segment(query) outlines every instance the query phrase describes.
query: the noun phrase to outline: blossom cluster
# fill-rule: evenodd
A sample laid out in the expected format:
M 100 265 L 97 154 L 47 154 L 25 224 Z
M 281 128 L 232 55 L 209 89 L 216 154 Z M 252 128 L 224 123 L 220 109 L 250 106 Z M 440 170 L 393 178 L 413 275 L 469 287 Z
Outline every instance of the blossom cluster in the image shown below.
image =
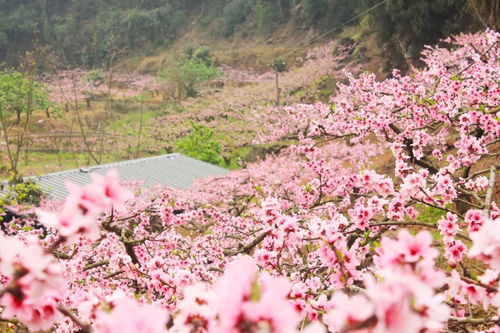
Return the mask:
M 426 67 L 406 76 L 394 70 L 393 76 L 379 83 L 372 74 L 351 75 L 328 103 L 291 105 L 284 110 L 276 107 L 262 136 L 263 141 L 294 139 L 293 146 L 226 176 L 199 181 L 191 190 L 152 188 L 148 190 L 129 184 L 130 190 L 120 183 L 117 173 L 93 177 L 93 183 L 84 187 L 68 184 L 69 198 L 63 203 L 47 202 L 36 211 L 36 218 L 11 222 L 11 235 L 0 239 L 0 321 L 8 320 L 33 331 L 51 329 L 57 332 L 284 332 L 437 332 L 456 331 L 499 332 L 500 211 L 495 198 L 500 127 L 498 110 L 500 62 L 499 34 L 490 30 L 472 35 L 461 35 L 446 41 L 454 46 L 428 48 L 423 54 Z M 43 223 L 44 229 L 29 228 L 35 223 Z

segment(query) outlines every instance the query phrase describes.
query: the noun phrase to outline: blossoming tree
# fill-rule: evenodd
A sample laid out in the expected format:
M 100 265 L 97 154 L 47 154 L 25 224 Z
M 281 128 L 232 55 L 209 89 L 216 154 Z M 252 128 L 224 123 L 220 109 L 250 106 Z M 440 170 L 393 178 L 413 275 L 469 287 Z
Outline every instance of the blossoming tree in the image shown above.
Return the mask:
M 297 143 L 277 156 L 271 156 L 225 177 L 199 182 L 193 189 L 182 191 L 160 188 L 143 192 L 136 186 L 120 186 L 117 173 L 94 177 L 93 183 L 84 187 L 68 184 L 70 194 L 64 203 L 47 202 L 34 211 L 35 217 L 12 222 L 0 241 L 0 319 L 10 325 L 27 327 L 30 331 L 85 332 L 461 332 L 466 331 L 499 332 L 500 211 L 494 198 L 499 141 L 500 53 L 498 32 L 486 31 L 479 34 L 458 36 L 447 41 L 453 48 L 430 47 L 422 53 L 426 67 L 405 77 L 395 70 L 392 77 L 379 83 L 371 73 L 349 78 L 328 104 L 295 105 L 270 116 L 262 141 L 294 138 Z M 33 228 L 41 222 L 45 228 Z

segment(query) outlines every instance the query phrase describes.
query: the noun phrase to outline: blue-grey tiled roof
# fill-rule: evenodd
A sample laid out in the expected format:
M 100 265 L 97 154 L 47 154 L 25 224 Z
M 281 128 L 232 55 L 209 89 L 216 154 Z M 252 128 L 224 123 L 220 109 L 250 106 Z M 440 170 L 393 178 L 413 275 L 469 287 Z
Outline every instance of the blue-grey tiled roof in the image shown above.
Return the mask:
M 85 185 L 91 182 L 91 174 L 96 173 L 104 175 L 111 169 L 116 169 L 122 181 L 131 181 L 136 180 L 145 181 L 144 186 L 149 187 L 157 185 L 166 185 L 174 188 L 185 189 L 190 187 L 195 179 L 206 178 L 210 176 L 226 174 L 229 170 L 214 165 L 177 153 L 118 162 L 52 173 L 36 177 L 29 178 L 40 184 L 43 189 L 51 198 L 58 199 L 64 199 L 68 193 L 66 190 L 65 181 L 69 180 L 79 185 Z

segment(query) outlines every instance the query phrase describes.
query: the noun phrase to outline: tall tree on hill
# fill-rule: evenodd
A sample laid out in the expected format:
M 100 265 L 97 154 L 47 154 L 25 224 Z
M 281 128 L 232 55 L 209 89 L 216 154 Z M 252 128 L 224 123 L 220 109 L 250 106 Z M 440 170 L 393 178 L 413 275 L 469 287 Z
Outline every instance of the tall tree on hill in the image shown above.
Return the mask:
M 380 43 L 384 45 L 390 45 L 389 47 L 392 51 L 398 50 L 401 57 L 409 63 L 415 60 L 423 46 L 435 43 L 440 39 L 454 33 L 462 31 L 466 25 L 473 25 L 469 19 L 468 13 L 464 9 L 468 0 L 387 0 L 384 4 L 369 14 L 372 23 L 371 25 L 376 32 Z M 379 0 L 362 0 L 366 7 L 372 6 L 380 2 Z

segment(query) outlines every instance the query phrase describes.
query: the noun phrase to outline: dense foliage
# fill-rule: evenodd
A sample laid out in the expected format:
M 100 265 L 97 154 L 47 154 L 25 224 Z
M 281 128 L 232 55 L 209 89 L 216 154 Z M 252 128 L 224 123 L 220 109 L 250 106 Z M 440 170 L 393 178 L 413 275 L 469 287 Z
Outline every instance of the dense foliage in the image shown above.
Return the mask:
M 222 162 L 221 153 L 221 145 L 213 137 L 213 130 L 200 124 L 192 123 L 192 132 L 188 135 L 179 139 L 177 142 L 177 146 L 180 152 L 197 159 L 214 164 L 219 164 Z
M 495 198 L 499 138 L 500 62 L 499 34 L 489 30 L 479 35 L 462 35 L 446 41 L 452 48 L 430 47 L 422 54 L 426 67 L 403 77 L 396 69 L 392 77 L 379 83 L 373 74 L 351 75 L 328 103 L 300 104 L 269 112 L 262 140 L 266 142 L 295 137 L 297 143 L 283 152 L 223 177 L 202 182 L 185 192 L 165 188 L 140 190 L 137 184 L 120 185 L 117 173 L 93 176 L 93 182 L 83 187 L 68 183 L 69 194 L 64 203 L 47 201 L 33 213 L 38 217 L 12 220 L 0 241 L 1 319 L 13 327 L 23 325 L 32 331 L 53 329 L 57 332 L 326 332 L 440 332 L 472 330 L 491 333 L 499 331 L 500 211 Z M 25 227 L 42 223 L 48 230 Z
M 371 0 L 202 0 L 181 1 L 177 0 L 117 0 L 93 1 L 89 0 L 75 1 L 49 0 L 1 0 L 0 5 L 0 58 L 14 63 L 23 51 L 30 48 L 33 40 L 39 38 L 43 45 L 49 45 L 61 61 L 90 67 L 103 66 L 118 53 L 122 55 L 151 53 L 160 47 L 166 47 L 174 41 L 183 28 L 193 23 L 218 35 L 228 37 L 240 30 L 243 35 L 266 34 L 284 24 L 291 22 L 297 27 L 305 29 L 314 28 L 324 31 L 339 25 L 380 1 Z M 368 13 L 371 29 L 379 32 L 380 40 L 384 43 L 391 42 L 393 50 L 398 50 L 403 43 L 402 52 L 417 55 L 424 43 L 432 43 L 448 34 L 477 27 L 473 22 L 479 21 L 474 13 L 480 10 L 482 15 L 499 9 L 489 5 L 474 5 L 478 1 L 466 0 L 422 0 L 414 1 L 386 0 L 376 11 Z M 360 20 L 353 20 L 352 25 Z
M 41 84 L 27 77 L 22 73 L 14 71 L 15 72 L 10 72 L 0 73 L 0 117 L 7 120 L 10 116 L 15 115 L 16 123 L 19 123 L 23 114 L 27 114 L 39 109 L 47 109 L 49 106 L 49 101 L 46 92 Z
M 206 47 L 200 47 L 196 49 L 187 48 L 186 55 L 182 60 L 173 61 L 164 69 L 159 73 L 159 77 L 165 82 L 177 85 L 178 93 L 178 97 L 185 95 L 188 97 L 195 97 L 198 93 L 197 88 L 197 84 L 216 78 L 220 74 L 218 68 L 213 64 L 210 50 Z
M 50 105 L 47 93 L 42 84 L 34 80 L 29 75 L 14 71 L 8 71 L 4 72 L 0 72 L 0 126 L 2 134 L 2 144 L 5 146 L 8 157 L 9 163 L 8 167 L 1 166 L 11 172 L 10 177 L 18 178 L 18 164 L 21 151 L 25 141 L 27 129 L 32 113 L 38 110 L 44 110 L 47 115 L 51 114 L 49 110 Z

